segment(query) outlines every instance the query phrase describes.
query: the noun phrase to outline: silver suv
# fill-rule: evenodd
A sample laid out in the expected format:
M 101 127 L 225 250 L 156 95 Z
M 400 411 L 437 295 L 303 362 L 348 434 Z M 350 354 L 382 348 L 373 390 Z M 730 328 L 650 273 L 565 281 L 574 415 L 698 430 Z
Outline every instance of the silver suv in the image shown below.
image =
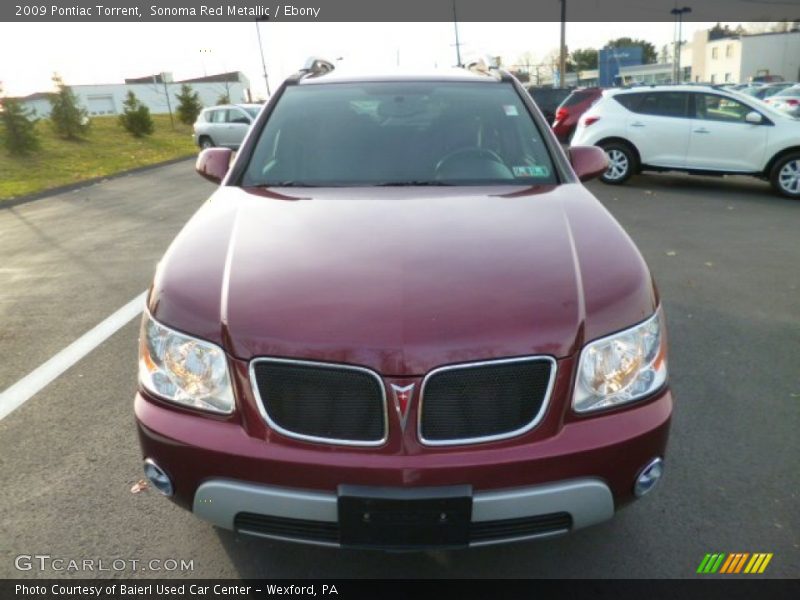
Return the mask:
M 218 146 L 231 148 L 236 150 L 241 144 L 252 123 L 258 114 L 262 106 L 258 104 L 236 104 L 234 105 L 221 105 L 203 109 L 199 115 L 193 126 L 194 130 L 193 138 L 196 144 L 202 149 Z

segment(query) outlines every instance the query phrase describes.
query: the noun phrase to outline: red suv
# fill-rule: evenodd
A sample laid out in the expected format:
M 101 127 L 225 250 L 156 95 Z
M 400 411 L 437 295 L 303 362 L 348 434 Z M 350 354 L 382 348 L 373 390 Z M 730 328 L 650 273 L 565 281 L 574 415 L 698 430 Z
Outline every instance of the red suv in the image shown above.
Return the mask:
M 667 380 L 664 312 L 644 259 L 621 227 L 580 182 L 605 172 L 608 161 L 600 148 L 576 147 L 565 154 L 522 86 L 507 73 L 489 69 L 418 75 L 342 76 L 317 59 L 281 86 L 257 119 L 231 165 L 231 149 L 205 149 L 197 159 L 198 172 L 221 185 L 175 239 L 158 266 L 141 327 L 138 392 L 134 404 L 145 470 L 153 487 L 210 523 L 252 535 L 338 546 L 404 549 L 475 546 L 561 534 L 609 519 L 618 508 L 650 491 L 661 477 L 673 403 Z
M 593 88 L 583 88 L 573 91 L 558 107 L 555 114 L 555 119 L 552 125 L 553 130 L 560 142 L 565 143 L 569 143 L 577 126 L 580 116 L 588 110 L 595 102 L 602 97 L 602 88 L 591 87 Z

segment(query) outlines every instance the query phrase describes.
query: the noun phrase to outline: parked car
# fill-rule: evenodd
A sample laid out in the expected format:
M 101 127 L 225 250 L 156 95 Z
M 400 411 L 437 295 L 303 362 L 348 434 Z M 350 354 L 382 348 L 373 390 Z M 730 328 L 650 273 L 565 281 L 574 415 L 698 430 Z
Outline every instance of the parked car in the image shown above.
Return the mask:
M 785 81 L 783 77 L 779 75 L 762 74 L 757 76 L 752 77 L 750 81 L 753 83 L 773 83 Z
M 756 98 L 760 100 L 764 100 L 787 88 L 797 85 L 791 82 L 780 82 L 778 83 L 772 83 L 755 86 L 746 87 L 740 90 L 740 93 Z
M 759 101 L 750 99 L 736 92 L 729 92 L 713 87 L 672 85 L 610 92 L 582 117 L 573 140 L 576 145 L 595 144 L 606 150 L 611 165 L 600 180 L 612 184 L 622 184 L 635 173 L 648 170 L 657 171 L 677 170 L 705 174 L 746 174 L 769 180 L 776 191 L 788 197 L 800 198 L 800 121 L 778 111 Z
M 553 122 L 553 130 L 559 140 L 563 143 L 568 143 L 573 135 L 578 123 L 580 116 L 585 112 L 602 96 L 602 92 L 601 88 L 593 87 L 588 88 L 584 88 L 573 91 L 561 104 L 556 111 L 555 118 Z
M 563 88 L 556 88 L 545 86 L 528 86 L 526 89 L 544 115 L 547 122 L 552 123 L 555 117 L 555 113 L 557 108 L 567 96 L 571 94 L 571 89 Z
M 193 138 L 196 144 L 202 149 L 218 146 L 236 149 L 240 146 L 253 121 L 257 116 L 262 106 L 258 104 L 232 104 L 209 107 L 202 110 L 193 126 Z
M 773 108 L 794 117 L 800 117 L 800 84 L 796 84 L 779 91 L 764 101 Z
M 217 526 L 259 536 L 337 546 L 408 549 L 473 546 L 557 535 L 609 519 L 616 510 L 651 491 L 661 478 L 673 402 L 667 379 L 665 314 L 644 259 L 618 223 L 581 183 L 607 170 L 606 154 L 594 147 L 573 147 L 565 154 L 522 85 L 505 71 L 456 69 L 435 74 L 342 74 L 317 58 L 279 87 L 230 166 L 230 149 L 205 149 L 196 160 L 199 174 L 221 185 L 179 233 L 159 264 L 142 321 L 136 415 L 146 475 L 155 489 Z

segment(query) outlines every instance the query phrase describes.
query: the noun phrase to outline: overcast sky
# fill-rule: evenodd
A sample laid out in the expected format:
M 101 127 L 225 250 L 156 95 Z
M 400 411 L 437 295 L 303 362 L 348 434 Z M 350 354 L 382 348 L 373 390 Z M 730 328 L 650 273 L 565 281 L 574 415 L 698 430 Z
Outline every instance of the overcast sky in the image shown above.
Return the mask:
M 5 23 L 0 23 L 0 81 L 9 95 L 22 95 L 51 89 L 51 74 L 57 70 L 68 84 L 117 83 L 128 77 L 142 76 L 164 71 L 172 72 L 176 80 L 225 71 L 241 70 L 249 78 L 254 96 L 265 96 L 265 87 L 254 23 Z M 319 55 L 333 59 L 342 58 L 338 68 L 387 68 L 399 63 L 404 67 L 428 68 L 455 65 L 453 23 L 306 23 L 270 22 L 260 24 L 270 83 L 273 90 L 288 75 L 297 70 L 309 55 Z M 523 52 L 531 52 L 539 61 L 558 47 L 560 23 L 460 23 L 459 30 L 463 53 L 502 55 L 506 63 L 514 63 Z M 625 36 L 645 38 L 658 48 L 673 41 L 674 24 L 669 22 L 644 23 L 567 23 L 567 42 L 570 50 L 587 47 L 601 48 L 609 39 Z M 683 30 L 686 41 L 694 30 L 708 28 L 713 23 L 686 23 Z

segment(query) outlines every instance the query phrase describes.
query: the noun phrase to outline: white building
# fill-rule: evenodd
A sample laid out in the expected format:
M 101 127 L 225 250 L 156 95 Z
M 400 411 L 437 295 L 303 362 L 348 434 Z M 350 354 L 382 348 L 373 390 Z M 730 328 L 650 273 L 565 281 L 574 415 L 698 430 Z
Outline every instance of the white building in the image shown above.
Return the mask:
M 140 78 L 126 79 L 124 83 L 110 84 L 74 85 L 70 87 L 90 116 L 122 114 L 123 104 L 129 91 L 133 92 L 140 101 L 147 106 L 153 114 L 165 114 L 171 109 L 174 114 L 178 103 L 177 97 L 183 84 L 187 84 L 197 93 L 203 106 L 217 105 L 222 96 L 229 96 L 231 103 L 244 103 L 250 100 L 250 82 L 242 72 L 230 72 L 179 81 L 173 81 L 171 74 L 167 73 Z M 38 117 L 47 117 L 50 112 L 49 93 L 39 92 L 19 99 L 26 108 L 35 110 Z
M 735 35 L 708 40 L 708 31 L 697 32 L 682 54 L 682 65 L 691 64 L 691 81 L 719 84 L 724 83 L 745 83 L 756 77 L 769 76 L 778 76 L 787 81 L 800 81 L 800 30 L 793 31 Z
M 593 87 L 598 85 L 599 79 L 599 69 L 594 69 L 592 70 L 585 70 L 575 73 L 567 73 L 565 80 L 566 85 L 570 87 Z
M 619 67 L 619 75 L 621 83 L 625 85 L 644 84 L 642 85 L 672 83 L 674 78 L 674 67 L 673 63 L 654 63 L 649 64 L 626 66 Z

